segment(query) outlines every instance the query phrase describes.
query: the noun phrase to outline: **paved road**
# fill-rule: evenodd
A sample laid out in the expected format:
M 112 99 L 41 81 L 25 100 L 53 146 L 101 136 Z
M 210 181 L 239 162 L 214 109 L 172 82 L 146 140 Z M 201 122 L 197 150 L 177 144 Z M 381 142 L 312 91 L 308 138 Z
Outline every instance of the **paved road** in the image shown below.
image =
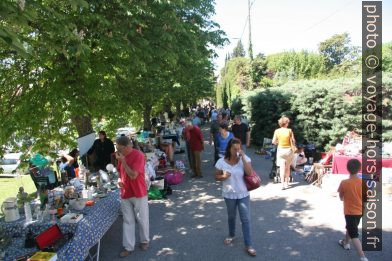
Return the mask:
M 101 244 L 101 260 L 183 260 L 208 261 L 223 260 L 227 261 L 250 260 L 343 260 L 358 260 L 355 250 L 348 251 L 341 249 L 336 242 L 343 237 L 344 225 L 344 218 L 342 214 L 342 205 L 334 193 L 341 177 L 333 177 L 327 178 L 323 190 L 310 186 L 303 182 L 300 177 L 294 177 L 295 181 L 291 189 L 282 191 L 279 184 L 273 184 L 268 178 L 271 162 L 254 153 L 251 148 L 247 154 L 252 158 L 253 166 L 262 178 L 264 185 L 260 188 L 251 192 L 251 215 L 254 246 L 258 253 L 256 258 L 249 257 L 244 251 L 244 247 L 239 217 L 237 217 L 237 241 L 231 246 L 224 246 L 223 241 L 228 232 L 226 209 L 225 204 L 221 196 L 220 184 L 213 179 L 213 152 L 211 146 L 206 145 L 206 150 L 202 156 L 202 163 L 203 179 L 190 179 L 189 174 L 183 183 L 173 187 L 173 195 L 166 200 L 150 201 L 150 233 L 151 241 L 150 248 L 147 252 L 143 252 L 138 249 L 125 259 L 119 259 L 118 255 L 122 248 L 122 217 L 118 219 L 104 237 Z M 392 260 L 392 231 L 391 210 L 388 214 L 387 208 L 392 209 L 392 201 L 384 201 L 384 215 L 383 252 L 367 252 L 369 260 Z M 185 160 L 185 154 L 179 154 L 176 158 Z

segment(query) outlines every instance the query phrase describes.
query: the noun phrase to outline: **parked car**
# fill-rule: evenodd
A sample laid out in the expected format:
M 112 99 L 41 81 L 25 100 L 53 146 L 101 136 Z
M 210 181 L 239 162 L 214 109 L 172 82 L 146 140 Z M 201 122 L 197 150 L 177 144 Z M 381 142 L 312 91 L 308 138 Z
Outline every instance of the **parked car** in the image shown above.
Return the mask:
M 7 153 L 1 158 L 0 159 L 0 168 L 2 169 L 2 173 L 7 174 L 16 174 L 17 171 L 20 164 L 20 156 L 23 154 L 21 153 Z
M 116 137 L 120 137 L 122 135 L 128 136 L 128 137 L 133 134 L 137 132 L 136 131 L 135 128 L 131 127 L 125 127 L 117 129 L 116 133 Z

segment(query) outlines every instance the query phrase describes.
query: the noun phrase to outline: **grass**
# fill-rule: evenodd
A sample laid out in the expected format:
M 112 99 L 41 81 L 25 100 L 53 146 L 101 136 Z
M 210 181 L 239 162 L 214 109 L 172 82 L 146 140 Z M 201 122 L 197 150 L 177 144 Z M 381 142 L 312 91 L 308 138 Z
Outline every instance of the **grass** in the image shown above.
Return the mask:
M 20 177 L 14 178 L 0 178 L 0 206 L 6 198 L 11 197 L 16 197 L 19 191 L 19 187 L 23 186 L 25 191 L 29 194 L 36 192 L 36 188 L 30 176 L 31 175 L 25 175 Z M 2 214 L 1 212 L 0 215 Z

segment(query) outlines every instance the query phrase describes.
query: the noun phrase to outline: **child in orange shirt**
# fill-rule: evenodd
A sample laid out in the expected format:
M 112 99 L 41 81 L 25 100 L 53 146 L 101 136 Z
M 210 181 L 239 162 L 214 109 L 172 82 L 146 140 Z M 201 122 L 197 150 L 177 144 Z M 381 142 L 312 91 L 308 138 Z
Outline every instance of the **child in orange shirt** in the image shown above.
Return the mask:
M 342 181 L 338 189 L 339 194 L 340 198 L 344 203 L 344 212 L 346 223 L 346 234 L 345 239 L 339 240 L 339 245 L 348 251 L 350 248 L 350 241 L 352 240 L 353 244 L 356 249 L 361 261 L 366 261 L 368 260 L 365 256 L 362 250 L 361 242 L 358 238 L 358 226 L 362 216 L 362 180 L 357 175 L 357 174 L 361 168 L 361 163 L 356 159 L 350 159 L 347 164 L 347 170 L 349 171 L 350 175 L 349 179 Z

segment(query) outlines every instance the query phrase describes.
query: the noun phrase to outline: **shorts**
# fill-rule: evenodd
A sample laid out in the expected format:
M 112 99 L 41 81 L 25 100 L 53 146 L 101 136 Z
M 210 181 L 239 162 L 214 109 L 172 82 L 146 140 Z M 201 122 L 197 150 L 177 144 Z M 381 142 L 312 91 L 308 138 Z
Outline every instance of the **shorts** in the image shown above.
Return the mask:
M 346 224 L 346 228 L 349 235 L 351 239 L 356 238 L 358 238 L 359 235 L 358 230 L 358 226 L 360 222 L 362 216 L 360 215 L 345 215 Z
M 293 159 L 294 154 L 293 153 L 291 149 L 292 148 L 278 148 L 277 151 L 277 157 L 276 162 L 277 166 L 282 167 L 283 167 L 287 164 L 290 165 Z

